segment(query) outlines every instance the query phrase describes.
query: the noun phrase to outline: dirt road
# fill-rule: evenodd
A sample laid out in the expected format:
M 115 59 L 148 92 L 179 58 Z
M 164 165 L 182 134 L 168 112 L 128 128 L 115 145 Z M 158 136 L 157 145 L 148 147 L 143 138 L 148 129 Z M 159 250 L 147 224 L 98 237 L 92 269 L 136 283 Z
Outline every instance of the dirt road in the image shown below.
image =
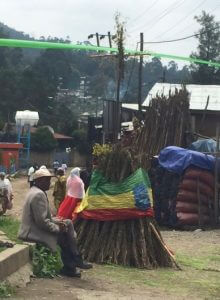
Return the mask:
M 101 266 L 95 265 L 93 269 L 82 273 L 82 279 L 73 279 L 64 277 L 60 277 L 53 279 L 34 279 L 26 288 L 18 289 L 14 299 L 51 299 L 55 300 L 66 299 L 79 299 L 83 300 L 94 299 L 103 299 L 107 300 L 118 299 L 201 299 L 220 299 L 220 230 L 215 230 L 211 231 L 182 232 L 178 231 L 163 231 L 162 234 L 169 247 L 174 251 L 177 257 L 178 263 L 182 266 L 183 270 L 179 271 L 169 269 L 147 270 L 140 270 L 132 268 L 126 268 L 110 265 Z M 20 178 L 13 181 L 13 185 L 15 198 L 13 209 L 8 214 L 18 218 L 21 216 L 25 195 L 29 188 L 27 183 L 26 178 Z M 52 188 L 49 192 L 49 199 L 52 205 Z

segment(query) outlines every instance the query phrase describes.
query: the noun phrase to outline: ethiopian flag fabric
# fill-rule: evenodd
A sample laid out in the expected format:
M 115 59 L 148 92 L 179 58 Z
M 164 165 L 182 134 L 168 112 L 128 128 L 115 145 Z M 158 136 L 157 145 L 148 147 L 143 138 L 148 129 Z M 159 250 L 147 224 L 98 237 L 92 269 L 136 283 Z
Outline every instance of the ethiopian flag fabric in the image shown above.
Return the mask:
M 96 170 L 93 172 L 89 188 L 79 207 L 77 207 L 75 213 L 79 214 L 79 217 L 87 219 L 93 219 L 101 221 L 120 220 L 143 217 L 146 216 L 153 216 L 153 211 L 151 207 L 152 199 L 152 193 L 149 178 L 147 173 L 141 168 L 124 180 L 117 183 L 110 182 L 104 177 L 100 171 Z

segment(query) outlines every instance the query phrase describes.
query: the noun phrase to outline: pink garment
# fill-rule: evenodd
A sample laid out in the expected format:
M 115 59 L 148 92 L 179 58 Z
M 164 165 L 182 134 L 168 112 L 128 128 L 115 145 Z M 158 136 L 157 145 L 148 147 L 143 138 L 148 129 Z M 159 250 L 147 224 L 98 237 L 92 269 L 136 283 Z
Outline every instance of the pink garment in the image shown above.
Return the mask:
M 84 184 L 80 177 L 79 177 L 75 175 L 73 176 L 69 176 L 67 180 L 67 195 L 74 198 L 81 199 L 83 198 L 85 194 L 84 189 Z

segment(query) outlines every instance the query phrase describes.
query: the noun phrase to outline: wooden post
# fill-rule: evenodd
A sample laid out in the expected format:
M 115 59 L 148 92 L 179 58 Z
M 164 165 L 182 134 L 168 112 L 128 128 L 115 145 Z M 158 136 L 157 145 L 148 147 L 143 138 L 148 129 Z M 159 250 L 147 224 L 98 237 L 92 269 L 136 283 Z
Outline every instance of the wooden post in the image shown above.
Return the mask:
M 220 123 L 217 123 L 216 134 L 216 138 L 217 146 L 215 158 L 216 158 L 215 163 L 215 192 L 214 207 L 215 225 L 219 224 L 218 223 L 219 211 L 219 205 L 218 200 L 219 202 L 218 195 L 218 184 L 219 186 L 218 177 L 218 165 L 219 151 L 219 145 L 220 127 Z
M 139 76 L 138 93 L 138 104 L 139 114 L 141 115 L 142 98 L 142 81 L 143 65 L 143 55 L 140 55 L 139 70 Z M 140 33 L 140 51 L 143 51 L 143 47 L 144 41 L 143 33 Z
M 116 143 L 118 139 L 118 137 L 119 133 L 120 135 L 121 127 L 121 115 L 120 98 L 120 94 L 121 78 L 121 73 L 119 68 L 118 72 L 117 77 L 118 75 L 117 82 L 116 99 L 116 123 L 115 121 L 116 128 L 115 135 L 114 139 Z
M 100 45 L 99 39 L 99 35 L 100 34 L 96 33 L 96 37 L 97 47 L 101 46 Z
M 109 31 L 108 33 L 108 37 L 109 43 L 109 47 L 112 48 L 112 46 L 111 35 Z

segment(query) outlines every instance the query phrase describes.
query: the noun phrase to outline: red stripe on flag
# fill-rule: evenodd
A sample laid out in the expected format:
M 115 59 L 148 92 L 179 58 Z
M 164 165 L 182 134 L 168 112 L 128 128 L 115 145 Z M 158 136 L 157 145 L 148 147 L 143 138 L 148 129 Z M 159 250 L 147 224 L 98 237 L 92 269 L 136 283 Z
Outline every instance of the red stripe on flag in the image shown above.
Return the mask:
M 130 208 L 126 209 L 103 209 L 89 210 L 85 210 L 78 214 L 78 217 L 85 219 L 92 219 L 100 221 L 109 221 L 122 220 L 139 218 L 144 217 L 154 217 L 154 212 L 152 208 L 142 211 L 143 210 L 138 210 L 134 208 Z

